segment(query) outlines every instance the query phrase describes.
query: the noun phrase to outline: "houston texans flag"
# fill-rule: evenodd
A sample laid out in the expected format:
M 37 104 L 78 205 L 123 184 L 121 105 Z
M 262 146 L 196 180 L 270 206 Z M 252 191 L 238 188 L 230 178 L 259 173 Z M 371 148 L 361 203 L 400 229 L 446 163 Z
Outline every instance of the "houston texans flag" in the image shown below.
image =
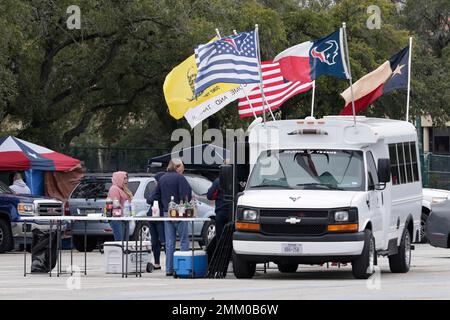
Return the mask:
M 292 82 L 299 81 L 304 83 L 313 81 L 322 75 L 326 75 L 349 79 L 349 74 L 345 60 L 344 41 L 342 27 L 340 29 L 325 37 L 312 41 L 305 42 L 289 48 L 280 53 L 275 57 L 274 62 L 279 62 L 283 77 Z
M 80 165 L 80 161 L 76 159 L 72 158 L 38 145 L 10 136 L 8 137 L 0 138 L 0 171 L 5 170 L 26 170 L 31 169 L 47 171 L 68 171 L 76 166 Z
M 249 32 L 243 32 L 238 34 L 225 37 L 210 43 L 199 45 L 195 50 L 195 55 L 198 72 L 195 82 L 195 94 L 199 95 L 207 88 L 217 83 L 223 83 L 246 84 L 256 83 L 260 82 L 258 57 L 257 53 L 258 47 L 256 31 Z
M 390 92 L 396 89 L 406 89 L 408 85 L 408 62 L 410 47 L 408 46 L 402 50 L 375 70 L 363 77 L 353 84 L 353 88 L 355 103 L 355 112 L 357 113 L 363 110 L 381 96 Z M 349 86 L 341 95 L 345 100 L 345 106 L 340 115 L 352 115 L 351 91 Z
M 265 108 L 269 107 L 271 111 L 279 107 L 286 101 L 297 94 L 310 90 L 312 86 L 311 82 L 303 83 L 299 81 L 293 82 L 288 81 L 282 77 L 279 63 L 271 61 L 265 61 L 261 63 L 263 83 L 263 88 L 267 104 Z M 254 86 L 254 88 L 246 88 L 248 101 L 246 97 L 240 98 L 238 106 L 239 110 L 239 114 L 241 118 L 251 116 L 255 114 L 258 115 L 262 114 L 264 110 L 261 91 L 259 86 Z

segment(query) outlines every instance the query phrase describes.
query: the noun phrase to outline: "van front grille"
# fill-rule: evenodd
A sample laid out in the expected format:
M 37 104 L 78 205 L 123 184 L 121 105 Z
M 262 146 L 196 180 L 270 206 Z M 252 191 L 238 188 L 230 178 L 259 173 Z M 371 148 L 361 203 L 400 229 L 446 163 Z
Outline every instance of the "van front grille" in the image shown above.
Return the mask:
M 327 225 L 322 224 L 308 225 L 294 224 L 296 225 L 286 224 L 261 224 L 261 233 L 268 235 L 279 235 L 288 236 L 321 235 L 325 234 L 327 230 Z
M 260 210 L 260 216 L 263 217 L 288 217 L 311 218 L 327 218 L 328 216 L 328 211 L 323 210 L 319 210 L 315 211 L 314 210 L 290 209 L 264 209 Z

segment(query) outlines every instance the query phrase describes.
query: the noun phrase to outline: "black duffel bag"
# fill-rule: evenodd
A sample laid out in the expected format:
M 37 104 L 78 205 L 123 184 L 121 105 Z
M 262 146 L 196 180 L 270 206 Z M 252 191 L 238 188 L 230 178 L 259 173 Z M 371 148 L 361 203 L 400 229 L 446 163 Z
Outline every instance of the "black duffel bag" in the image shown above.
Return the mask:
M 50 235 L 50 230 L 42 231 L 38 229 L 34 229 L 32 233 L 33 233 L 32 249 L 31 248 L 32 258 L 31 273 L 47 273 L 51 271 L 56 265 L 57 253 L 56 247 L 57 243 L 56 231 L 52 231 Z M 51 264 L 50 261 L 50 236 L 51 238 Z

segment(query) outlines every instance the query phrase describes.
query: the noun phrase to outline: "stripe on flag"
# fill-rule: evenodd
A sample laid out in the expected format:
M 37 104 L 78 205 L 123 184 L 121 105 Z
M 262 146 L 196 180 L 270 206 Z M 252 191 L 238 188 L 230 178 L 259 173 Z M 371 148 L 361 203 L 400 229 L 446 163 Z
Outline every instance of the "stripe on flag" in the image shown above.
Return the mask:
M 267 104 L 264 106 L 267 111 L 267 105 L 272 110 L 276 109 L 282 105 L 286 101 L 297 94 L 307 91 L 312 88 L 313 82 L 299 82 L 301 81 L 291 82 L 282 77 L 280 66 L 278 62 L 269 61 L 265 61 L 261 63 L 262 69 L 264 92 Z M 250 104 L 245 97 L 240 99 L 238 105 L 240 118 L 252 116 L 254 111 L 257 115 L 263 114 L 263 104 L 261 92 L 259 86 L 253 86 L 253 89 L 246 91 Z M 251 109 L 250 102 L 254 110 Z

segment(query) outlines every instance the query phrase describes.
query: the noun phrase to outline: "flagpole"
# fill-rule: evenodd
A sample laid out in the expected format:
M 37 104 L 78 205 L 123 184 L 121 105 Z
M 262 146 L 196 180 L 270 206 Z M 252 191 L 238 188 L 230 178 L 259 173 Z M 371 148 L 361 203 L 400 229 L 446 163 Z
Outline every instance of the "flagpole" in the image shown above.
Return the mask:
M 262 100 L 263 112 L 263 119 L 264 123 L 266 122 L 265 109 L 266 103 L 267 105 L 263 89 L 263 80 L 262 76 L 261 59 L 260 53 L 259 34 L 259 29 L 258 24 L 255 24 L 256 43 L 258 47 L 257 52 L 258 62 L 259 66 L 260 86 Z M 269 110 L 274 120 L 276 120 L 275 119 L 269 107 Z
M 314 110 L 315 94 L 315 85 L 316 81 L 314 79 L 313 83 L 312 94 L 311 110 L 311 117 L 313 117 Z
M 406 121 L 409 121 L 409 116 L 410 98 L 410 88 L 411 74 L 411 70 L 412 52 L 412 37 L 410 37 L 409 40 L 409 49 L 408 68 L 408 77 L 407 96 L 407 102 L 406 117 Z
M 349 79 L 351 95 L 352 103 L 352 109 L 354 120 L 354 125 L 356 128 L 356 118 L 355 105 L 353 89 L 352 77 L 351 70 L 350 62 L 349 57 L 349 52 L 347 39 L 346 24 L 347 23 L 343 22 L 342 25 L 344 33 L 345 50 L 347 63 L 348 71 L 349 75 Z

